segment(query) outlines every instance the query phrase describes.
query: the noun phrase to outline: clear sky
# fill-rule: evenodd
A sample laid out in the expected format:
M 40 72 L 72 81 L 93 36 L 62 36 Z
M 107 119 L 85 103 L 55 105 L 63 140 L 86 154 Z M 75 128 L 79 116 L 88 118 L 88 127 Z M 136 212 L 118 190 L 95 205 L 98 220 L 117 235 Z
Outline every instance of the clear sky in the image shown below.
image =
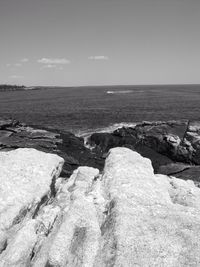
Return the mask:
M 0 0 L 0 83 L 6 83 L 32 85 L 60 85 L 64 86 L 118 84 L 162 84 L 185 83 L 200 83 L 200 0 Z

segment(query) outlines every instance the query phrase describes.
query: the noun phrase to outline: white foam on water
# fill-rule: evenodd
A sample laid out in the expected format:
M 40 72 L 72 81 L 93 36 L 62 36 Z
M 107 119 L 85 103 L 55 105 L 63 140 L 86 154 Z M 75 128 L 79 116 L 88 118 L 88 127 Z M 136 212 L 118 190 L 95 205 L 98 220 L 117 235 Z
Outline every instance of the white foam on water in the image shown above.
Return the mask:
M 124 94 L 131 93 L 134 91 L 130 90 L 121 90 L 117 91 L 108 91 L 105 93 L 110 94 Z
M 105 92 L 108 94 L 122 94 L 137 93 L 141 93 L 145 91 L 143 90 L 112 90 L 114 91 L 109 90 Z
M 106 127 L 99 128 L 93 129 L 89 129 L 86 131 L 81 131 L 78 133 L 76 133 L 77 136 L 85 138 L 84 139 L 84 143 L 86 147 L 91 149 L 92 148 L 88 143 L 88 138 L 94 133 L 101 133 L 105 132 L 107 133 L 111 133 L 119 128 L 126 127 L 135 127 L 137 123 L 129 122 L 123 122 L 119 123 L 115 123 L 110 125 Z

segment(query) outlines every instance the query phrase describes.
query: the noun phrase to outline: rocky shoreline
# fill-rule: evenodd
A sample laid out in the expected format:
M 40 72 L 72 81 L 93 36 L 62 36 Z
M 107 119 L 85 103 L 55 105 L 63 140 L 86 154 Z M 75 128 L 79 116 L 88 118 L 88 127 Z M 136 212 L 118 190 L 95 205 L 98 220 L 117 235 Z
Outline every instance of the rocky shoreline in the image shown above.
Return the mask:
M 198 121 L 181 120 L 181 121 L 142 122 L 134 127 L 122 128 L 118 129 L 112 133 L 95 133 L 89 138 L 89 143 L 94 146 L 96 151 L 100 151 L 107 152 L 110 148 L 117 147 L 127 147 L 138 152 L 143 156 L 151 159 L 154 168 L 154 172 L 169 175 L 173 175 L 179 178 L 186 179 L 190 179 L 200 183 L 200 129 L 200 122 Z
M 65 161 L 62 172 L 62 176 L 69 177 L 78 166 L 87 166 L 97 168 L 102 171 L 107 153 L 111 148 L 118 147 L 126 147 L 138 152 L 143 156 L 149 158 L 152 162 L 155 173 L 170 175 L 180 178 L 193 180 L 196 183 L 200 182 L 200 122 L 184 120 L 180 121 L 156 122 L 143 122 L 133 127 L 123 127 L 118 129 L 111 133 L 93 133 L 87 141 L 89 146 L 93 149 L 89 149 L 84 143 L 84 139 L 69 132 L 55 130 L 41 129 L 37 127 L 30 127 L 18 121 L 10 119 L 0 119 L 0 151 L 6 151 L 19 148 L 34 148 L 44 152 L 56 154 L 62 157 Z
M 199 145 L 200 123 L 187 121 L 153 122 L 144 122 L 132 128 L 121 128 L 111 133 L 94 133 L 87 141 L 94 149 L 88 149 L 84 144 L 84 140 L 67 132 L 51 131 L 28 126 L 15 120 L 2 120 L 0 122 L 0 267 L 106 267 L 161 266 L 165 267 L 200 266 L 200 212 L 199 203 L 200 199 L 199 178 Z
M 30 127 L 25 124 L 20 122 L 16 120 L 8 119 L 0 119 L 0 151 L 6 151 L 19 148 L 34 148 L 40 151 L 56 154 L 62 157 L 65 161 L 62 172 L 62 176 L 69 177 L 75 169 L 79 166 L 85 166 L 85 165 L 102 169 L 104 164 L 104 160 L 99 157 L 95 154 L 89 149 L 85 147 L 84 143 L 84 139 L 76 136 L 69 132 L 61 132 L 56 130 L 52 131 L 45 129 L 39 129 L 36 127 Z

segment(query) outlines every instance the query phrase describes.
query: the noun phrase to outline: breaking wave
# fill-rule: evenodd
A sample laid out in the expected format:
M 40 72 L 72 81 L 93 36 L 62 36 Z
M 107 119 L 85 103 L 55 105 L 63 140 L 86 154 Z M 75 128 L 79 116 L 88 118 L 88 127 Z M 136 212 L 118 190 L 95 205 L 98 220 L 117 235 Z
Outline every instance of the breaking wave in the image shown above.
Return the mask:
M 122 122 L 120 123 L 115 123 L 110 125 L 106 127 L 97 128 L 95 129 L 89 129 L 85 131 L 82 131 L 78 133 L 76 133 L 77 136 L 82 137 L 84 138 L 84 142 L 86 147 L 91 148 L 88 144 L 88 138 L 94 133 L 101 133 L 105 132 L 110 133 L 118 129 L 118 128 L 127 127 L 135 127 L 137 123 L 129 122 Z

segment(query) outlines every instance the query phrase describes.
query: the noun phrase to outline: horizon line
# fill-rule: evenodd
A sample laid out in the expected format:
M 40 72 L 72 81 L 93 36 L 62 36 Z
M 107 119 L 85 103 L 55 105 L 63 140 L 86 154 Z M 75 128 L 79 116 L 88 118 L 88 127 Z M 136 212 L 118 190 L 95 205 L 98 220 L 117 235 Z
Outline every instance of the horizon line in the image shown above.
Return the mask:
M 69 88 L 86 87 L 104 87 L 109 86 L 107 87 L 112 87 L 117 86 L 115 87 L 126 86 L 178 86 L 195 85 L 200 85 L 200 83 L 161 83 L 139 84 L 106 84 L 102 85 L 98 84 L 88 85 L 32 85 L 16 84 L 4 83 L 0 83 L 0 87 L 1 85 L 16 86 L 34 87 L 52 87 Z

